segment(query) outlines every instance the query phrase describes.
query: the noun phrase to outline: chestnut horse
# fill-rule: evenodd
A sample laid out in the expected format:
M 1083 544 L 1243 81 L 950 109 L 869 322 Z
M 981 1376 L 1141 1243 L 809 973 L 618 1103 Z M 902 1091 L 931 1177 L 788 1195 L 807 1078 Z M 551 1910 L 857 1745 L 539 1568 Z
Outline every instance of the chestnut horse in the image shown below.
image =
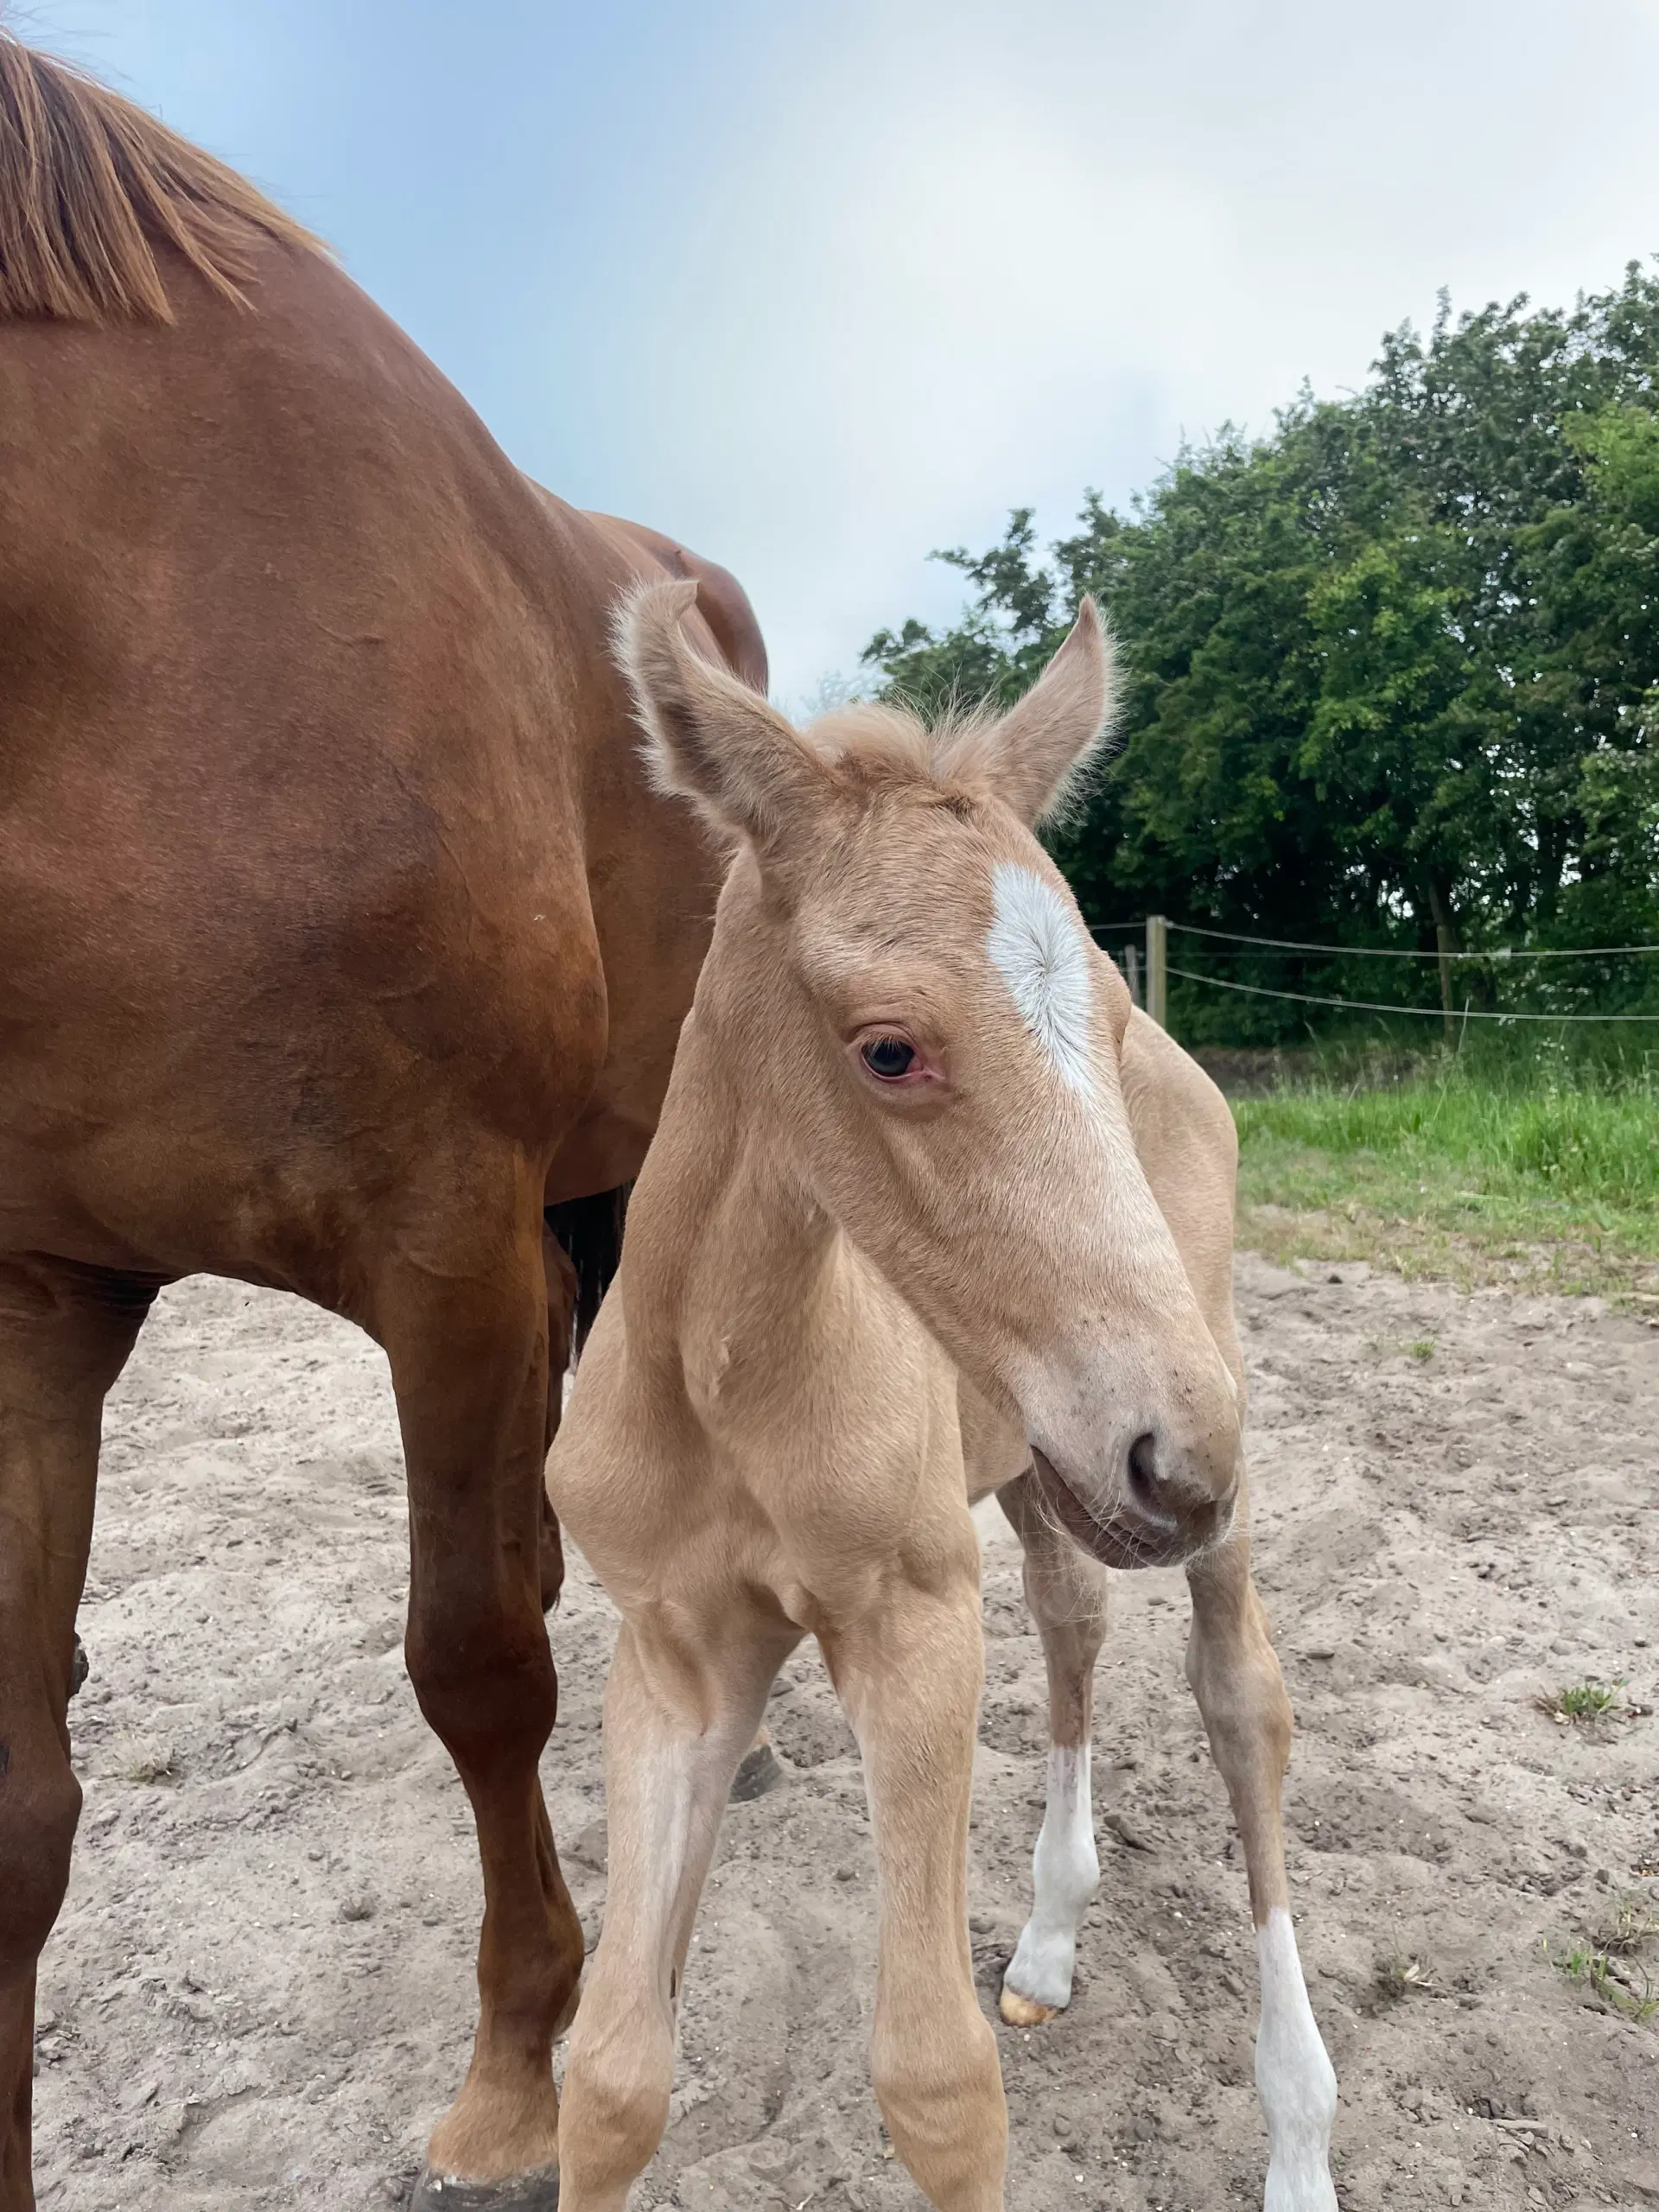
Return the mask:
M 454 1757 L 475 1813 L 486 1895 L 472 2069 L 429 2151 L 443 2203 L 552 2203 L 557 2120 L 550 2044 L 573 2002 L 583 1954 L 537 1778 L 556 1700 L 542 1605 L 558 1587 L 557 1526 L 542 1521 L 542 1465 L 583 1273 L 588 1306 L 603 1283 L 603 1249 L 567 1257 L 543 1225 L 601 1231 L 650 1139 L 710 926 L 718 869 L 687 812 L 643 788 L 628 699 L 607 650 L 617 593 L 649 573 L 693 580 L 697 647 L 763 690 L 766 658 L 747 600 L 732 579 L 650 531 L 573 511 L 519 475 L 448 384 L 296 226 L 232 173 L 90 79 L 0 36 L 0 2212 L 31 2206 L 29 2110 L 35 1964 L 63 1898 L 79 1802 L 66 1731 L 76 1616 L 91 1535 L 102 1405 L 161 1285 L 200 1270 L 295 1291 L 361 1324 L 387 1351 L 406 1452 L 412 1557 L 407 1659 L 423 1710 Z

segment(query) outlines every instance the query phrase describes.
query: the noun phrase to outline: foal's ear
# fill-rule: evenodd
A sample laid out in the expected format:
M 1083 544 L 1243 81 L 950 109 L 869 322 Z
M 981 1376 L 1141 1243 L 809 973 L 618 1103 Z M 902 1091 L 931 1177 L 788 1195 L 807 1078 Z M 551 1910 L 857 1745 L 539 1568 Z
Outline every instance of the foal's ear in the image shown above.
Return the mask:
M 1115 654 L 1092 599 L 1084 597 L 1072 629 L 1033 688 L 1001 719 L 970 740 L 976 765 L 1020 818 L 1032 824 L 1062 810 L 1071 790 L 1086 772 L 1108 734 L 1116 696 Z
M 621 602 L 613 627 L 616 658 L 632 690 L 638 717 L 646 734 L 645 756 L 652 780 L 659 790 L 690 799 L 720 830 L 743 832 L 764 845 L 779 830 L 797 806 L 828 788 L 826 770 L 785 721 L 747 685 L 693 651 L 681 625 L 697 598 L 694 582 L 646 582 Z

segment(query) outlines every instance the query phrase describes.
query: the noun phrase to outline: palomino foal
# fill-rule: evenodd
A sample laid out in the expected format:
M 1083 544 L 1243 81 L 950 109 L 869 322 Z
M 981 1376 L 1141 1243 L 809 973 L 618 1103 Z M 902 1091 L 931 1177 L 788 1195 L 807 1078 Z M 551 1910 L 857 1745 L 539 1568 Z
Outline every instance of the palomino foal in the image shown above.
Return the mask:
M 1101 734 L 1110 661 L 1091 606 L 1028 697 L 1001 721 L 928 735 L 908 719 L 864 709 L 799 737 L 757 697 L 693 656 L 679 629 L 690 596 L 672 585 L 642 590 L 627 607 L 621 639 L 658 776 L 739 839 L 656 1140 L 636 1190 L 620 1276 L 598 1321 L 548 1467 L 552 1501 L 624 1615 L 606 1702 L 610 1888 L 604 1929 L 571 2042 L 560 2138 L 564 2212 L 620 2212 L 666 2124 L 680 1976 L 724 1801 L 781 1661 L 806 1632 L 817 1637 L 865 1759 L 881 1893 L 872 2075 L 893 2143 L 929 2199 L 949 2212 L 993 2212 L 1002 2204 L 1007 2125 L 994 2037 L 976 2003 L 966 1929 L 966 1839 L 982 1653 L 971 1501 L 998 1488 L 1024 1540 L 1058 1701 L 1049 1812 L 1037 1853 L 1038 1904 L 1009 1973 L 1004 2010 L 1043 2018 L 1067 1999 L 1077 1912 L 1096 1878 L 1087 1788 L 1087 1681 L 1099 1638 L 1101 1567 L 1190 1561 L 1195 1602 L 1192 1675 L 1243 1829 L 1264 1954 L 1263 2093 L 1272 2140 L 1269 2207 L 1330 2212 L 1323 2145 L 1335 2092 L 1294 1961 L 1276 1819 L 1289 1716 L 1249 1581 L 1239 1507 L 1241 1389 L 1232 1336 L 1208 1321 L 1140 1162 L 1124 1091 L 1128 998 L 1030 830 Z

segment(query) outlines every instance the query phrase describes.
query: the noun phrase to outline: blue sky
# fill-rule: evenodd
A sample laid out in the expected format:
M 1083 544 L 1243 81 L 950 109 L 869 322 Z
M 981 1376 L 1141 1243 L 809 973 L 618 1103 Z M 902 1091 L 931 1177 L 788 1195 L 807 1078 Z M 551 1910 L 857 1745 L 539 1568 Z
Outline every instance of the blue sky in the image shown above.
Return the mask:
M 1614 281 L 1626 259 L 1659 251 L 1659 134 L 1647 126 L 1659 68 L 1659 0 L 35 0 L 12 15 L 22 35 L 87 64 L 246 172 L 333 242 L 347 267 L 452 377 L 516 461 L 570 499 L 646 519 L 736 569 L 769 634 L 778 695 L 799 706 L 886 621 L 954 608 L 958 582 L 924 556 L 936 544 L 988 543 L 1016 502 L 1058 532 L 1088 483 L 1122 503 L 1192 435 L 1230 418 L 1261 428 L 1306 376 L 1325 394 L 1361 382 L 1385 326 L 1430 318 L 1441 284 L 1462 307 L 1523 289 L 1552 302 Z

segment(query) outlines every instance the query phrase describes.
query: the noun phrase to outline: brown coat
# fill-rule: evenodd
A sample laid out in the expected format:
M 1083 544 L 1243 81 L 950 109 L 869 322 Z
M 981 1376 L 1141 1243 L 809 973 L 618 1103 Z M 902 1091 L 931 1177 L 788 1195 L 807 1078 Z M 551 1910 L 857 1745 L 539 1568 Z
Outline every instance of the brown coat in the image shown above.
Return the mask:
M 486 1894 L 479 2038 L 467 2091 L 434 2139 L 435 2161 L 478 2178 L 550 2165 L 556 2132 L 550 2036 L 573 2001 L 582 1938 L 559 1875 L 536 1774 L 556 1700 L 540 1602 L 557 1586 L 556 1530 L 541 1528 L 540 1465 L 570 1325 L 573 1271 L 543 1232 L 543 1206 L 623 1184 L 644 1157 L 710 925 L 716 871 L 694 823 L 643 787 L 628 701 L 607 647 L 616 594 L 642 574 L 696 580 L 699 647 L 765 688 L 765 653 L 734 582 L 651 531 L 575 512 L 523 478 L 444 378 L 302 232 L 239 180 L 122 100 L 0 35 L 0 2212 L 29 2206 L 29 2087 L 34 1962 L 60 1902 L 80 1796 L 66 1753 L 73 1625 L 91 1530 L 100 1406 L 160 1282 L 200 1269 L 295 1290 L 359 1321 L 385 1346 L 400 1406 L 411 1495 L 410 1668 L 424 1709 L 454 1755 L 478 1818 Z

